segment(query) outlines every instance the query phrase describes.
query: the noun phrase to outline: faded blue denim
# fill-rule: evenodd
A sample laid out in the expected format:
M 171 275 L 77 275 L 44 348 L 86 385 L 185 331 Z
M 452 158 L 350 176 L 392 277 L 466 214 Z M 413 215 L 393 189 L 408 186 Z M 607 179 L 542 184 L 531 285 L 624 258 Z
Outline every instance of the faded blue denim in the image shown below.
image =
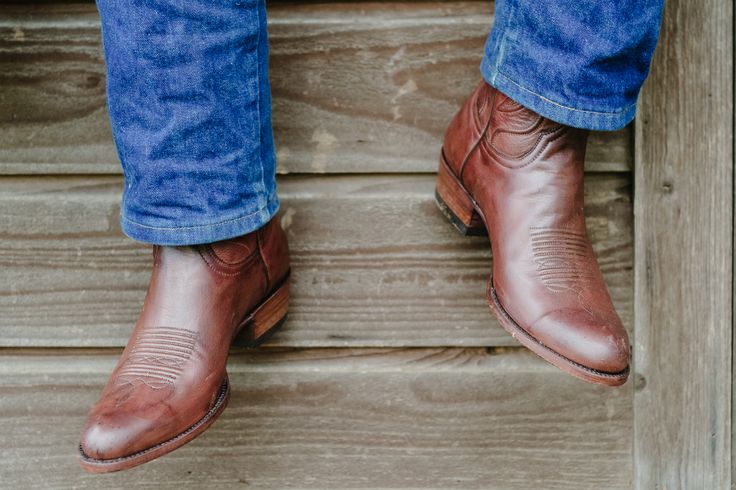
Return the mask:
M 494 25 L 486 44 L 480 71 L 486 81 L 519 103 L 553 120 L 568 125 L 591 130 L 613 130 L 622 128 L 634 118 L 639 91 L 647 75 L 659 32 L 663 0 L 496 0 Z
M 125 179 L 120 220 L 123 231 L 134 240 L 163 245 L 183 245 L 212 242 L 248 233 L 270 221 L 280 205 L 276 193 L 274 144 L 272 135 L 265 0 L 96 0 L 101 17 L 107 76 L 107 100 L 114 138 Z M 481 66 L 482 75 L 490 83 L 519 102 L 552 119 L 572 126 L 607 130 L 621 128 L 633 118 L 639 89 L 647 73 L 659 28 L 662 0 L 496 0 L 495 25 L 489 37 Z
M 129 236 L 140 241 L 164 245 L 179 245 L 211 242 L 248 233 L 268 222 L 280 206 L 276 193 L 274 144 L 272 135 L 265 0 L 98 0 L 106 62 L 108 107 L 114 136 L 125 179 L 120 221 L 123 231 Z

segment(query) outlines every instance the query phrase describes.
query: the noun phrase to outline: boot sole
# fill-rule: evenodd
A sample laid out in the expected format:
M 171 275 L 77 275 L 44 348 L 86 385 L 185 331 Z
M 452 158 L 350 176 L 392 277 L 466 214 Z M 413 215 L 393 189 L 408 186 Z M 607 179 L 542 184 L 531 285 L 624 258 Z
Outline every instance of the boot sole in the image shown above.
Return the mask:
M 80 464 L 87 471 L 93 473 L 106 473 L 124 470 L 149 462 L 173 451 L 194 439 L 208 429 L 222 413 L 226 407 L 232 394 L 227 374 L 220 387 L 216 401 L 203 417 L 183 432 L 163 442 L 151 447 L 123 457 L 105 460 L 90 458 L 79 445 Z M 289 273 L 274 291 L 239 324 L 233 345 L 244 345 L 248 347 L 256 347 L 268 340 L 286 320 L 289 300 Z
M 552 365 L 571 375 L 588 382 L 610 386 L 618 386 L 624 384 L 628 378 L 630 369 L 628 365 L 623 371 L 613 373 L 596 370 L 580 364 L 546 346 L 530 334 L 513 319 L 500 302 L 493 286 L 492 274 L 488 281 L 486 297 L 489 308 L 502 326 L 514 339 Z M 447 164 L 443 149 L 441 153 L 435 197 L 438 207 L 458 231 L 465 236 L 488 236 L 486 220 L 478 205 Z

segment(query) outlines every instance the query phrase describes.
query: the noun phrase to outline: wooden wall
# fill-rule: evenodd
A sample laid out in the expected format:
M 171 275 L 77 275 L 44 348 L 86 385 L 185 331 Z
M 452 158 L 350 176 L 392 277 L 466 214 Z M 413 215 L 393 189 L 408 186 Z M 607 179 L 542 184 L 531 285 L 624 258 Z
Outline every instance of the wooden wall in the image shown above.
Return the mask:
M 654 59 L 650 80 L 642 95 L 636 133 L 636 327 L 635 368 L 638 376 L 635 403 L 635 447 L 636 481 L 641 488 L 728 488 L 732 486 L 732 362 L 734 293 L 733 284 L 734 125 L 733 80 L 734 57 L 733 2 L 695 2 L 668 0 L 659 48 Z
M 283 220 L 292 246 L 294 282 L 290 320 L 265 348 L 257 351 L 234 350 L 229 367 L 235 391 L 226 413 L 203 437 L 163 459 L 126 473 L 103 477 L 84 474 L 75 462 L 76 443 L 86 410 L 97 396 L 135 320 L 144 293 L 150 265 L 150 248 L 123 237 L 117 223 L 121 178 L 107 120 L 98 16 L 93 3 L 0 4 L 0 387 L 0 487 L 17 488 L 257 488 L 588 489 L 649 488 L 662 464 L 646 472 L 639 468 L 664 441 L 636 444 L 635 398 L 636 380 L 616 389 L 596 387 L 568 377 L 519 347 L 490 316 L 483 295 L 491 258 L 485 240 L 460 238 L 437 210 L 432 198 L 437 156 L 444 127 L 479 78 L 478 64 L 493 11 L 489 1 L 451 2 L 270 2 L 271 70 Z M 646 338 L 634 330 L 634 236 L 632 167 L 645 164 L 634 152 L 633 129 L 593 135 L 586 164 L 587 223 L 616 306 L 637 342 Z M 727 318 L 713 340 L 725 343 Z M 730 185 L 730 172 L 711 175 Z M 699 392 L 723 401 L 726 392 Z M 731 267 L 730 261 L 717 259 L 712 267 Z M 677 14 L 690 8 L 674 1 Z M 727 299 L 720 288 L 716 308 Z M 722 97 L 720 111 L 733 111 Z M 730 32 L 731 24 L 721 20 L 721 30 Z M 726 457 L 720 445 L 714 458 Z

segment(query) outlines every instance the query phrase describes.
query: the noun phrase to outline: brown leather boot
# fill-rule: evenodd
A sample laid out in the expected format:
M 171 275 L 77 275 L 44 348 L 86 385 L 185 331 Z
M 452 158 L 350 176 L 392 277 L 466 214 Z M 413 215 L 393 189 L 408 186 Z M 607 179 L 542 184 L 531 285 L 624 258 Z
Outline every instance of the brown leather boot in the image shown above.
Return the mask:
M 436 195 L 439 206 L 460 231 L 468 235 L 489 235 L 494 259 L 492 276 L 487 289 L 487 301 L 503 327 L 525 346 L 560 369 L 587 381 L 609 385 L 623 385 L 629 374 L 630 348 L 627 333 L 614 309 L 586 230 L 583 208 L 583 167 L 588 131 L 557 124 L 522 106 L 482 81 L 452 121 L 446 133 L 440 163 Z
M 229 349 L 235 337 L 252 346 L 259 344 L 285 320 L 288 306 L 289 257 L 286 237 L 276 218 L 257 231 L 237 238 L 204 245 L 176 247 L 153 246 L 154 263 L 150 283 L 141 313 L 129 341 L 100 398 L 89 414 L 79 448 L 82 466 L 90 472 L 111 472 L 133 467 L 168 453 L 193 439 L 209 427 L 225 408 L 230 394 L 226 366 Z

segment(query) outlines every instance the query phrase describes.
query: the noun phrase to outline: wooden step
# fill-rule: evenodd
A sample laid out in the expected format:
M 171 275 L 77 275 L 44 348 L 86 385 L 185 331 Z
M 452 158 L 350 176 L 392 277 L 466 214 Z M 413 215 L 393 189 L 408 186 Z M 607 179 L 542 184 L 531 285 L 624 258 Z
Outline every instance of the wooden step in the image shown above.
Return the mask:
M 492 21 L 491 3 L 485 0 L 472 2 L 304 2 L 269 2 L 273 115 L 280 173 L 312 173 L 433 172 L 442 135 L 453 114 L 480 79 L 479 66 L 485 38 Z M 105 107 L 105 84 L 98 15 L 93 2 L 83 3 L 3 5 L 0 20 L 0 173 L 23 174 L 64 173 L 120 173 Z M 589 145 L 587 168 L 596 171 L 625 171 L 631 167 L 631 130 L 594 134 Z
M 257 488 L 346 489 L 369 488 L 523 490 L 531 488 L 577 490 L 630 488 L 632 474 L 632 383 L 617 389 L 594 386 L 569 377 L 522 350 L 487 351 L 483 349 L 327 350 L 261 352 L 232 355 L 229 370 L 234 392 L 227 410 L 211 429 L 190 444 L 161 459 L 125 473 L 100 476 L 83 473 L 76 463 L 76 446 L 86 412 L 97 397 L 118 355 L 42 352 L 30 355 L 4 355 L 0 364 L 0 478 L 3 488 L 137 489 L 142 488 Z
M 516 344 L 491 317 L 484 298 L 486 279 L 491 267 L 489 247 L 485 239 L 461 237 L 445 219 L 434 204 L 434 176 L 378 176 L 283 177 L 278 185 L 283 199 L 281 219 L 288 232 L 293 258 L 292 306 L 287 324 L 270 342 L 282 346 L 495 346 Z M 149 248 L 124 237 L 118 227 L 119 177 L 0 177 L 0 259 L 4 280 L 0 282 L 0 346 L 123 346 L 138 314 L 148 279 L 151 261 Z M 626 174 L 597 174 L 586 177 L 587 223 L 614 301 L 626 325 L 632 324 L 632 249 L 630 181 Z

